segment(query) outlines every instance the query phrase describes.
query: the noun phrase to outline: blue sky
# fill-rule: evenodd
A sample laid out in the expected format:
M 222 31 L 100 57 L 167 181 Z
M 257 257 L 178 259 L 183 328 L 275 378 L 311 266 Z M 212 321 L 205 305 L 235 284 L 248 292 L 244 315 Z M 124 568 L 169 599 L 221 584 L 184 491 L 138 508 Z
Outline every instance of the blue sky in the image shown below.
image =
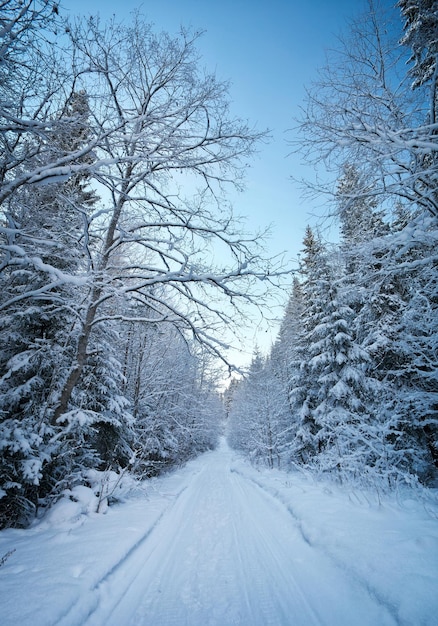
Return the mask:
M 324 64 L 326 49 L 336 45 L 336 38 L 348 18 L 356 14 L 363 5 L 362 0 L 313 0 L 309 2 L 294 0 L 157 0 L 140 4 L 135 0 L 114 1 L 96 0 L 91 4 L 83 0 L 64 0 L 64 13 L 100 13 L 103 18 L 115 13 L 118 19 L 130 19 L 130 11 L 139 6 L 156 28 L 174 33 L 183 25 L 206 31 L 198 45 L 206 69 L 215 70 L 219 78 L 230 81 L 230 91 L 234 114 L 247 119 L 261 130 L 268 128 L 272 131 L 272 140 L 266 145 L 261 145 L 259 155 L 254 159 L 248 176 L 246 192 L 234 197 L 235 212 L 247 216 L 249 225 L 256 229 L 272 223 L 272 239 L 269 246 L 273 253 L 286 251 L 288 258 L 295 258 L 300 249 L 306 223 L 314 221 L 313 214 L 322 210 L 303 202 L 301 191 L 290 179 L 291 175 L 302 172 L 298 157 L 291 155 L 287 142 L 288 132 L 304 101 L 304 88 L 316 75 L 317 69 Z
M 326 50 L 338 47 L 337 38 L 342 30 L 347 30 L 348 19 L 360 14 L 365 5 L 365 0 L 223 0 L 157 0 L 140 4 L 135 0 L 114 1 L 108 0 L 96 0 L 91 4 L 85 0 L 63 0 L 64 14 L 79 14 L 98 13 L 104 18 L 115 14 L 118 19 L 130 20 L 130 12 L 139 6 L 147 19 L 155 25 L 156 29 L 176 33 L 182 25 L 205 31 L 198 47 L 205 67 L 216 72 L 218 78 L 230 81 L 230 92 L 233 114 L 246 119 L 260 130 L 271 129 L 272 139 L 268 144 L 263 144 L 249 171 L 246 191 L 232 198 L 236 213 L 247 217 L 247 226 L 255 231 L 272 224 L 272 236 L 268 243 L 269 253 L 274 255 L 284 252 L 287 259 L 296 260 L 301 247 L 305 228 L 308 223 L 314 224 L 324 212 L 321 202 L 304 200 L 302 191 L 290 176 L 313 178 L 313 171 L 301 165 L 299 157 L 290 153 L 287 139 L 304 102 L 306 85 L 317 78 L 318 68 L 324 65 Z M 272 326 L 257 343 L 269 343 L 275 339 L 277 328 Z

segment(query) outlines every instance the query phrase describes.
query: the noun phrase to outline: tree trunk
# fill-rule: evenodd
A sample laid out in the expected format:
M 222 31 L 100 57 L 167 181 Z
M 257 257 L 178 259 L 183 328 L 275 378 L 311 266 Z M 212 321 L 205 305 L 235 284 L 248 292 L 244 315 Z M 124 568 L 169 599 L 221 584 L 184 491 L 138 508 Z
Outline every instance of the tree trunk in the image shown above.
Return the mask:
M 93 322 L 96 315 L 100 291 L 93 292 L 92 304 L 89 306 L 80 336 L 78 342 L 75 361 L 71 368 L 68 376 L 63 388 L 58 402 L 53 412 L 52 423 L 55 424 L 60 416 L 67 411 L 71 395 L 80 377 L 86 361 L 88 344 Z
M 88 345 L 91 332 L 102 294 L 103 288 L 101 286 L 93 288 L 91 296 L 91 302 L 88 308 L 78 342 L 75 359 L 60 395 L 59 400 L 55 407 L 51 423 L 55 424 L 60 416 L 68 410 L 68 405 L 73 391 L 80 378 L 84 366 L 86 361 Z M 122 199 L 115 205 L 113 214 L 109 224 L 103 248 L 103 254 L 98 273 L 104 272 L 108 264 L 111 248 L 114 242 L 115 231 L 118 223 L 125 200 L 123 198 L 127 190 L 132 172 L 132 165 L 128 165 L 126 172 L 125 180 L 122 186 Z

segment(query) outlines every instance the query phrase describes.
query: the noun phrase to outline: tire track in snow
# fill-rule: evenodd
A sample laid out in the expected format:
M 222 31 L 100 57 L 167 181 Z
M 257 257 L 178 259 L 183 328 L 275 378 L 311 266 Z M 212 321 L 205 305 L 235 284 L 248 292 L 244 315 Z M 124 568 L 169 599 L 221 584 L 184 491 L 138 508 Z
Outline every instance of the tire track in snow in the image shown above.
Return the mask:
M 342 560 L 338 558 L 329 550 L 324 548 L 323 544 L 313 541 L 304 528 L 303 521 L 298 515 L 290 504 L 285 499 L 281 491 L 266 486 L 252 477 L 248 476 L 240 472 L 237 468 L 233 467 L 230 471 L 249 481 L 268 497 L 279 503 L 289 514 L 294 521 L 297 529 L 305 543 L 311 548 L 320 552 L 327 558 L 340 570 L 349 576 L 363 588 L 375 602 L 384 607 L 393 620 L 396 625 L 402 624 L 399 617 L 396 607 L 387 600 L 367 579 L 354 569 L 350 567 Z
M 134 624 L 173 626 L 184 624 L 192 626 L 235 626 L 276 626 L 280 624 L 317 625 L 322 624 L 302 594 L 290 594 L 288 579 L 282 582 L 278 590 L 279 578 L 275 571 L 277 564 L 270 554 L 270 543 L 264 540 L 264 524 L 259 528 L 254 519 L 253 498 L 248 499 L 248 491 L 237 484 L 228 467 L 224 467 L 223 457 L 209 457 L 205 470 L 194 478 L 183 496 L 154 529 L 148 544 L 151 553 L 144 561 L 144 567 L 137 570 L 137 574 L 129 588 L 117 601 L 95 611 L 87 622 L 87 626 L 114 626 Z M 109 597 L 111 590 L 110 586 L 101 597 Z M 275 526 L 276 512 L 270 515 Z M 245 482 L 239 477 L 236 482 Z M 105 592 L 105 583 L 100 591 Z M 117 584 L 117 574 L 113 582 Z
M 284 571 L 284 559 L 280 556 L 282 552 L 281 545 L 273 543 L 271 534 L 267 541 L 266 527 L 261 516 L 254 516 L 252 526 L 252 530 L 254 537 L 254 543 L 259 549 L 259 557 L 263 559 L 265 567 L 258 568 L 258 600 L 259 604 L 262 596 L 267 609 L 264 617 L 269 620 L 269 613 L 273 618 L 272 624 L 278 624 L 280 618 L 282 624 L 293 623 L 320 626 L 322 622 L 310 604 L 297 581 L 289 562 L 287 564 L 287 572 Z M 236 493 L 240 493 L 240 500 L 254 503 L 254 498 L 248 498 L 248 488 L 249 482 L 242 476 L 235 473 L 230 468 L 230 472 Z M 296 615 L 291 615 L 291 604 L 285 601 L 289 594 L 291 585 L 295 591 L 298 598 Z M 266 566 L 273 561 L 276 568 L 270 567 L 268 568 L 275 573 L 275 578 L 266 586 Z M 252 515 L 249 509 L 247 514 Z M 278 615 L 281 608 L 281 617 Z M 272 623 L 267 620 L 266 624 Z M 254 553 L 250 557 L 254 558 Z
M 86 598 L 82 595 L 77 599 L 57 621 L 57 626 L 82 626 L 100 606 L 100 589 L 107 581 L 116 576 L 120 569 L 127 565 L 132 558 L 147 541 L 155 529 L 174 506 L 187 488 L 186 484 L 174 497 L 174 498 L 168 505 L 159 515 L 154 522 L 131 546 L 124 555 L 105 572 L 90 588 L 86 594 Z M 124 592 L 125 594 L 138 572 L 134 569 L 132 571 L 132 578 L 125 579 L 126 586 Z
M 231 468 L 231 451 L 223 448 L 206 456 L 203 468 L 196 474 L 191 475 L 178 495 L 129 551 L 100 578 L 81 601 L 73 606 L 60 625 L 65 626 L 142 626 L 342 626 L 353 624 L 357 626 L 393 626 L 396 622 L 381 604 L 377 604 L 367 591 L 321 552 L 304 539 L 296 517 L 282 501 L 255 481 Z M 362 614 L 357 614 L 356 606 L 362 607 Z

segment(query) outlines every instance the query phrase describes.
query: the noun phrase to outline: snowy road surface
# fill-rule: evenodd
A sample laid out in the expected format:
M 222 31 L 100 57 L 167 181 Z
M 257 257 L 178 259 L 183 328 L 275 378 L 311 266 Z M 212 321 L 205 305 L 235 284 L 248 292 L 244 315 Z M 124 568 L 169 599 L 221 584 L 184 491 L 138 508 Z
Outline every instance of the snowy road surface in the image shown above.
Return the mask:
M 212 456 L 151 533 L 147 541 L 102 584 L 99 591 L 106 599 L 86 623 L 115 625 L 127 624 L 186 625 L 195 626 L 245 624 L 249 626 L 276 624 L 394 624 L 388 611 L 369 595 L 368 591 L 353 581 L 305 542 L 285 507 L 249 480 L 230 470 L 229 454 L 224 449 Z
M 153 499 L 122 505 L 106 516 L 97 516 L 80 526 L 59 532 L 52 528 L 23 531 L 7 531 L 3 534 L 22 556 L 12 556 L 0 570 L 1 599 L 4 603 L 2 625 L 117 626 L 141 625 L 150 626 L 229 626 L 233 625 L 254 626 L 281 625 L 383 626 L 393 624 L 438 624 L 430 567 L 419 581 L 428 599 L 430 610 L 416 613 L 419 621 L 411 622 L 415 604 L 423 601 L 417 582 L 412 588 L 414 596 L 405 608 L 394 596 L 392 587 L 376 587 L 375 580 L 369 565 L 358 569 L 353 562 L 358 556 L 353 551 L 350 563 L 321 546 L 316 531 L 313 539 L 310 525 L 305 533 L 303 522 L 272 488 L 266 488 L 251 467 L 245 473 L 233 460 L 233 454 L 223 442 L 218 450 L 206 454 L 183 470 L 178 480 L 169 478 L 167 487 L 173 490 L 154 504 Z M 330 539 L 334 547 L 343 538 L 344 530 Z M 436 549 L 435 535 L 427 547 Z M 19 590 L 13 590 L 21 584 L 29 587 Z M 322 506 L 322 516 L 330 513 Z M 391 522 L 391 532 L 398 533 Z M 342 550 L 348 551 L 348 540 Z M 405 519 L 403 529 L 409 527 Z

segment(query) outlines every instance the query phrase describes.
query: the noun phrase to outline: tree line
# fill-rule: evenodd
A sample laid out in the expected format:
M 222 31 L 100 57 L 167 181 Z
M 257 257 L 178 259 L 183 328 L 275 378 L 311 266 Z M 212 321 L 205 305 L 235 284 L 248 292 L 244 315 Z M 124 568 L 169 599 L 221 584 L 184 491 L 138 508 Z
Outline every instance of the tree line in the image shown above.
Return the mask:
M 311 185 L 311 191 L 328 194 L 330 213 L 339 225 L 339 242 L 328 245 L 318 228 L 308 228 L 304 238 L 302 255 L 276 343 L 267 358 L 255 354 L 246 380 L 229 388 L 229 428 L 231 444 L 255 460 L 271 466 L 300 467 L 344 481 L 392 489 L 401 483 L 435 485 L 438 465 L 438 117 L 438 2 L 431 0 L 401 0 L 387 14 L 370 0 L 366 14 L 352 22 L 351 28 L 308 93 L 307 107 L 299 123 L 299 150 L 314 166 L 322 161 L 331 180 Z

